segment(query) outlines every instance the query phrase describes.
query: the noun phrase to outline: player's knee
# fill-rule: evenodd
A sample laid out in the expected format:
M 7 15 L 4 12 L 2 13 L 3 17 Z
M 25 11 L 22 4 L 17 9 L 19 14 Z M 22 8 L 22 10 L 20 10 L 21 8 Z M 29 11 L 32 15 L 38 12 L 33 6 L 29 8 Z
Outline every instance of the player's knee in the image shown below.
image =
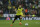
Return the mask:
M 22 19 L 22 17 L 19 18 Z

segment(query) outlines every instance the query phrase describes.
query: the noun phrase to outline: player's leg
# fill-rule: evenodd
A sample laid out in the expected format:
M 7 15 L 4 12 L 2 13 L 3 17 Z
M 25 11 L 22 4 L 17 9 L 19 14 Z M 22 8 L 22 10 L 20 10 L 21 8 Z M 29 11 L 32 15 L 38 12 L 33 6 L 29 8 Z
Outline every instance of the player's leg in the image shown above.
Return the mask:
M 17 18 L 17 16 L 15 16 L 15 18 L 12 23 L 13 24 Z
M 20 17 L 20 23 L 22 21 L 22 17 Z
M 20 24 L 22 24 L 21 21 L 22 21 L 22 17 L 20 15 L 20 19 L 19 17 L 20 21 L 19 25 Z
M 16 19 L 14 19 L 12 23 L 13 24 L 14 23 Z
M 14 23 L 17 18 L 15 16 L 15 18 L 10 26 L 14 26 L 12 24 Z

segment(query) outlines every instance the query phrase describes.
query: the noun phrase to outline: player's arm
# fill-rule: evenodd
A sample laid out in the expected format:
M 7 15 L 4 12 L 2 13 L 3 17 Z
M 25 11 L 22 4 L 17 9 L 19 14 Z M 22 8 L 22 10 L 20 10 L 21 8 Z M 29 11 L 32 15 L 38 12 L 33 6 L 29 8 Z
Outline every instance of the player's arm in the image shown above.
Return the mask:
M 17 9 L 15 7 L 15 12 L 17 12 Z
M 22 15 L 24 18 L 25 14 L 25 10 L 24 7 L 22 13 L 24 14 Z

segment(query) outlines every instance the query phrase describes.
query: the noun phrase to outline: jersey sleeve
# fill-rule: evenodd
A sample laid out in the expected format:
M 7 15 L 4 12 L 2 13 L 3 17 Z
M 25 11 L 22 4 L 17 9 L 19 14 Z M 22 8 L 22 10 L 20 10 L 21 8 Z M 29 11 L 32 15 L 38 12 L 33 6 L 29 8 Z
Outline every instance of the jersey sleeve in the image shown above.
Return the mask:
M 24 9 L 22 8 L 21 8 L 22 10 Z

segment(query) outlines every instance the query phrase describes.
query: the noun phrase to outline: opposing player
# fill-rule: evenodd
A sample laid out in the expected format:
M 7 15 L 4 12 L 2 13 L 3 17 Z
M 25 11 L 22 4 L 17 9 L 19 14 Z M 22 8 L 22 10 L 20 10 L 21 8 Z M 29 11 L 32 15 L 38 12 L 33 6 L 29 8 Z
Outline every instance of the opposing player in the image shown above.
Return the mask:
M 23 11 L 22 13 L 23 7 L 22 9 L 20 4 L 17 10 L 15 18 L 12 23 L 13 24 L 18 17 L 20 19 L 20 23 L 18 24 L 22 24 L 21 21 L 22 17 L 20 16 L 23 16 Z

